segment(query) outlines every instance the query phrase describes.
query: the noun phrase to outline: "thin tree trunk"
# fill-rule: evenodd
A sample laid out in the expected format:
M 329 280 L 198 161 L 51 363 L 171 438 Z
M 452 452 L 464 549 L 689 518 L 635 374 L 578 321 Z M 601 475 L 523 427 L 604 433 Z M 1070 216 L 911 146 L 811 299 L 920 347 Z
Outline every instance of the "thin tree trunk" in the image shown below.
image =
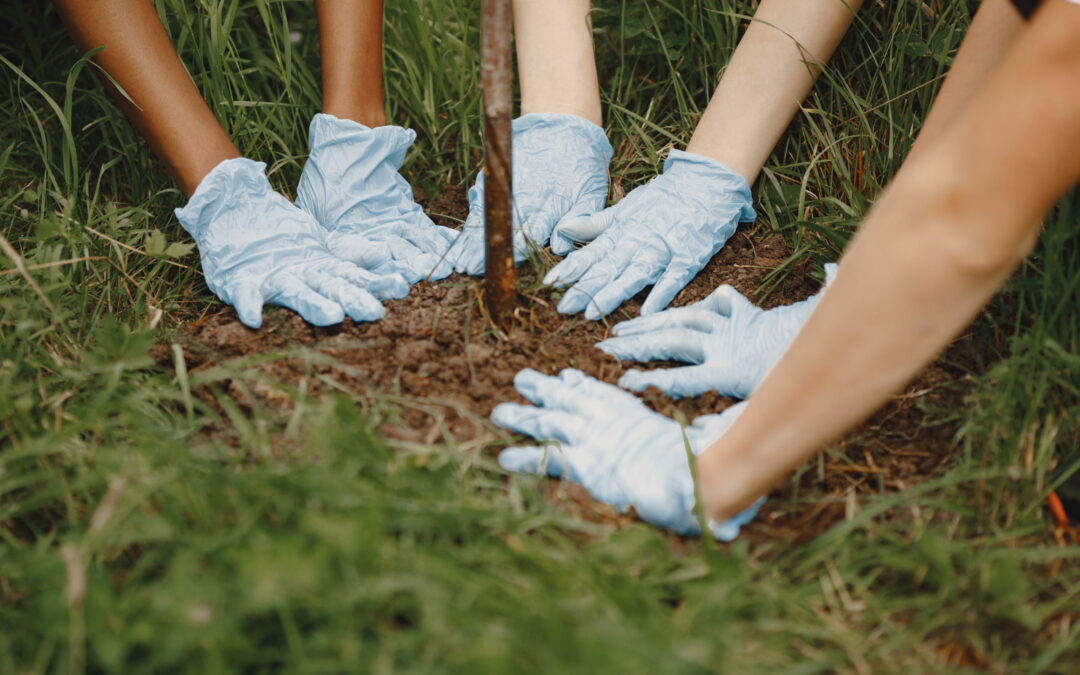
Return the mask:
M 483 94 L 485 161 L 485 231 L 486 237 L 485 294 L 489 315 L 496 325 L 504 325 L 512 310 L 516 293 L 517 274 L 513 259 L 512 224 L 511 118 L 512 114 L 511 63 L 511 0 L 483 0 L 483 15 L 482 90 Z

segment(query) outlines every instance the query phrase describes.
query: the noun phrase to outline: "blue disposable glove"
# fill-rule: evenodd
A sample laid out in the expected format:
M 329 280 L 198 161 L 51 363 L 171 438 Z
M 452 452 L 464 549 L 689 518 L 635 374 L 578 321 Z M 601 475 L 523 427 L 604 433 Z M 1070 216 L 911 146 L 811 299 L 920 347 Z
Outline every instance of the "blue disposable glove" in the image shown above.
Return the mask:
M 746 398 L 760 383 L 786 350 L 816 306 L 821 293 L 794 304 L 763 310 L 755 306 L 732 287 L 725 284 L 704 299 L 690 306 L 670 309 L 647 317 L 641 317 L 617 324 L 611 331 L 616 337 L 600 342 L 597 347 L 621 361 L 675 360 L 697 364 L 693 366 L 649 371 L 630 370 L 619 379 L 620 386 L 639 392 L 652 385 L 672 397 L 696 396 L 711 390 L 736 398 Z M 835 276 L 837 265 L 825 264 L 826 284 Z
M 525 115 L 512 121 L 513 242 L 515 263 L 525 259 L 530 246 L 541 247 L 550 242 L 552 251 L 559 256 L 572 251 L 572 241 L 557 234 L 560 222 L 603 210 L 608 190 L 608 166 L 613 152 L 602 128 L 577 115 L 539 113 Z M 485 262 L 484 215 L 484 174 L 481 170 L 474 186 L 469 191 L 470 209 L 460 237 L 450 251 L 456 271 L 476 275 L 483 274 Z
M 584 310 L 586 319 L 597 319 L 608 314 L 649 284 L 655 285 L 640 309 L 646 315 L 662 310 L 723 246 L 735 231 L 738 223 L 755 219 L 750 190 L 745 180 L 717 161 L 699 155 L 673 149 L 665 163 L 663 174 L 625 196 L 619 203 L 601 212 L 561 224 L 560 232 L 563 236 L 592 243 L 570 254 L 546 275 L 544 283 L 562 286 L 572 285 L 558 305 L 559 312 L 571 314 Z
M 452 266 L 443 259 L 457 235 L 456 230 L 436 225 L 414 201 L 411 188 L 398 171 L 416 135 L 414 131 L 395 126 L 369 128 L 356 122 L 318 113 L 309 126 L 310 154 L 299 182 L 296 205 L 316 218 L 327 231 L 327 245 L 334 255 L 377 273 L 400 273 L 412 284 L 427 278 L 442 279 L 452 273 Z
M 386 312 L 377 298 L 401 298 L 408 294 L 408 283 L 399 275 L 378 275 L 334 257 L 324 244 L 324 231 L 316 221 L 273 190 L 265 175 L 265 164 L 241 158 L 223 161 L 204 177 L 185 207 L 175 210 L 176 216 L 198 245 L 207 286 L 223 301 L 235 307 L 241 321 L 252 329 L 261 327 L 264 302 L 291 308 L 313 325 L 330 325 L 342 321 L 346 313 L 356 321 L 374 321 Z
M 701 530 L 695 513 L 695 487 L 679 423 L 648 409 L 633 395 L 568 368 L 558 376 L 547 376 L 533 370 L 522 370 L 515 378 L 515 388 L 536 406 L 502 403 L 492 413 L 493 422 L 521 434 L 548 441 L 541 446 L 510 448 L 500 453 L 499 463 L 510 471 L 560 476 L 584 486 L 597 499 L 623 509 L 633 506 L 641 519 L 681 534 L 696 534 Z M 720 437 L 737 417 L 743 404 L 738 404 L 720 414 L 699 417 L 684 431 L 696 456 Z M 723 524 L 707 521 L 715 538 L 728 542 L 737 536 L 742 525 L 751 521 L 765 498 Z

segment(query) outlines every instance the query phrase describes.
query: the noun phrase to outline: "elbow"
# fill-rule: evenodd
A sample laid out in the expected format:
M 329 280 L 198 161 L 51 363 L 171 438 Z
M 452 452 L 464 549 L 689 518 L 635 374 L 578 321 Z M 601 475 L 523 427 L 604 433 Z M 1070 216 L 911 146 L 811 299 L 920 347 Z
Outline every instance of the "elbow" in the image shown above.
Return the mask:
M 951 277 L 976 283 L 992 280 L 1003 281 L 1033 249 L 1041 229 L 1041 219 L 1022 216 L 994 206 L 995 200 L 958 194 L 944 194 L 932 208 L 938 213 L 928 221 L 940 230 L 938 239 L 942 259 Z

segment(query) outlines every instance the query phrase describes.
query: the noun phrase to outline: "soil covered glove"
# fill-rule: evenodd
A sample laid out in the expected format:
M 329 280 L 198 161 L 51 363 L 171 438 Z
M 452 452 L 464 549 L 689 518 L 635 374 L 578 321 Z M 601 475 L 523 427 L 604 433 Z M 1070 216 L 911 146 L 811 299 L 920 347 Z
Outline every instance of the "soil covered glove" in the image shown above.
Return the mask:
M 619 203 L 599 213 L 562 223 L 559 230 L 563 236 L 592 243 L 570 254 L 546 275 L 544 283 L 570 287 L 558 305 L 559 312 L 571 314 L 584 310 L 586 319 L 597 319 L 608 314 L 648 285 L 655 285 L 640 309 L 644 316 L 662 310 L 723 246 L 735 231 L 739 222 L 752 221 L 756 216 L 752 207 L 750 188 L 743 178 L 715 160 L 688 152 L 672 150 L 661 175 L 627 194 Z
M 417 136 L 414 131 L 395 126 L 370 128 L 356 122 L 318 113 L 309 126 L 310 155 L 305 165 L 298 188 L 297 206 L 314 217 L 327 231 L 327 245 L 335 255 L 377 273 L 400 273 L 412 284 L 427 278 L 442 279 L 452 273 L 452 267 L 444 258 L 458 232 L 436 225 L 414 201 L 411 187 L 399 172 L 407 151 Z
M 553 254 L 564 255 L 572 250 L 572 241 L 556 233 L 560 222 L 603 210 L 608 190 L 608 167 L 612 154 L 612 148 L 601 128 L 579 116 L 568 114 L 540 113 L 524 115 L 512 121 L 513 240 L 515 263 L 524 261 L 530 246 L 540 247 L 550 243 Z M 450 251 L 456 271 L 476 275 L 483 274 L 485 261 L 484 216 L 484 173 L 481 172 L 469 193 L 470 209 L 460 237 Z
M 502 403 L 491 413 L 494 422 L 515 432 L 546 441 L 541 446 L 510 448 L 499 454 L 500 465 L 511 471 L 563 477 L 584 486 L 596 499 L 623 508 L 633 507 L 641 519 L 681 534 L 697 534 L 700 530 L 695 508 L 695 487 L 680 425 L 673 420 L 652 411 L 631 394 L 569 368 L 557 376 L 547 376 L 529 369 L 519 372 L 514 380 L 516 389 L 536 406 Z M 685 431 L 694 454 L 699 454 L 723 434 L 738 415 L 743 404 L 736 405 L 721 414 L 698 417 Z M 725 523 L 707 522 L 715 538 L 728 542 L 737 536 L 740 528 L 754 517 L 764 498 Z
M 408 294 L 408 283 L 399 275 L 377 275 L 333 256 L 324 243 L 325 232 L 315 220 L 272 189 L 265 175 L 265 163 L 240 158 L 223 161 L 202 180 L 186 206 L 175 211 L 178 220 L 197 242 L 207 285 L 224 302 L 235 307 L 241 321 L 252 329 L 261 327 L 264 302 L 291 308 L 313 325 L 330 325 L 342 321 L 346 313 L 356 321 L 375 321 L 386 312 L 377 298 L 401 298 Z
M 787 349 L 816 306 L 821 293 L 793 304 L 762 311 L 732 287 L 725 283 L 704 299 L 690 306 L 670 309 L 617 324 L 612 330 L 616 337 L 598 343 L 597 347 L 621 361 L 671 360 L 689 362 L 693 366 L 649 371 L 630 370 L 619 379 L 620 386 L 639 392 L 652 385 L 672 397 L 695 396 L 713 390 L 725 396 L 745 398 L 756 388 Z M 826 284 L 835 276 L 837 265 L 825 264 Z

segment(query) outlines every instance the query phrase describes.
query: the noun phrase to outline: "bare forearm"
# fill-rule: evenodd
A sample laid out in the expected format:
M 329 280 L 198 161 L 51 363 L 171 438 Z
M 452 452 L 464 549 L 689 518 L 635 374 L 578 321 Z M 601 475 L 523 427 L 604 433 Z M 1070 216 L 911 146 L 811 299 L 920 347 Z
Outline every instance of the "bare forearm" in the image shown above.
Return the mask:
M 316 6 L 318 21 L 322 67 L 323 111 L 340 118 L 352 120 L 370 126 L 379 126 L 386 123 L 382 92 L 382 73 L 381 69 L 383 0 L 317 0 Z
M 602 123 L 601 108 L 589 16 L 590 0 L 514 0 L 513 7 L 516 45 L 521 93 L 521 114 L 542 112 L 574 114 L 585 118 L 598 125 Z
M 1039 217 L 1080 175 L 1080 93 L 1074 85 L 1080 78 L 1080 8 L 1054 0 L 1038 16 L 978 96 L 936 144 L 904 167 L 868 218 L 841 264 L 838 276 L 793 345 L 756 392 L 739 421 L 699 459 L 706 505 L 714 518 L 729 515 L 764 492 L 815 451 L 867 416 L 931 359 L 966 325 L 1028 250 L 1037 234 Z
M 725 164 L 752 184 L 781 135 L 794 117 L 800 103 L 808 94 L 820 70 L 809 64 L 823 64 L 829 59 L 862 4 L 862 0 L 763 0 L 732 58 L 687 148 L 691 152 L 708 156 Z
M 190 195 L 204 176 L 222 160 L 240 156 L 238 151 L 206 105 L 177 55 L 150 0 L 55 0 L 55 4 L 78 47 L 84 51 L 102 46 L 106 48 L 93 58 L 126 92 L 127 97 L 121 95 L 108 80 L 103 81 L 125 113 L 167 166 L 186 194 Z

